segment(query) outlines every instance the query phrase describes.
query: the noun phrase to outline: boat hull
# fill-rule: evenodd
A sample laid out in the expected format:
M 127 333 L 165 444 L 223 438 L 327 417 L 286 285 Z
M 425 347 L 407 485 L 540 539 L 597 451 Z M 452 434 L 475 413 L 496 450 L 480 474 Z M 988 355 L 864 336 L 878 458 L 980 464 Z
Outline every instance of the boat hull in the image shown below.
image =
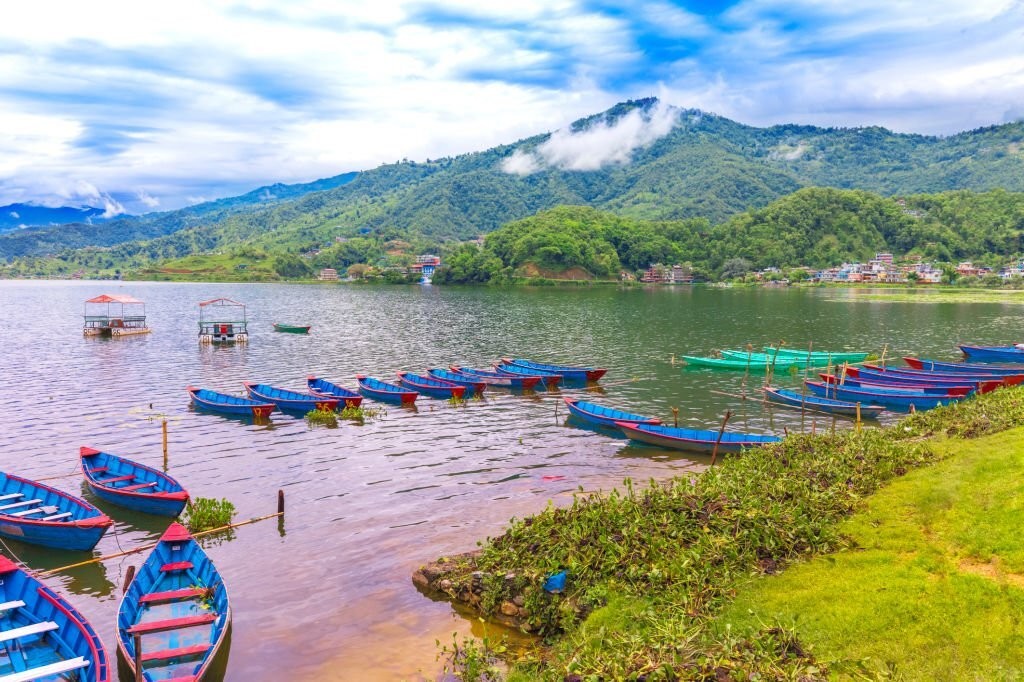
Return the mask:
M 272 328 L 277 332 L 296 334 L 308 334 L 312 326 L 293 325 L 289 325 L 274 323 Z
M 889 409 L 901 411 L 932 409 L 962 399 L 958 396 L 941 396 L 893 391 L 883 392 L 855 389 L 810 381 L 805 381 L 810 391 L 819 396 L 874 405 L 881 405 Z
M 794 391 L 769 387 L 764 389 L 766 399 L 774 403 L 798 409 L 803 409 L 816 412 L 856 417 L 858 413 L 858 406 L 856 402 L 828 399 L 813 395 L 803 395 Z M 876 418 L 885 410 L 883 406 L 862 404 L 859 408 L 859 413 L 862 418 Z
M 208 390 L 189 387 L 187 389 L 194 405 L 198 408 L 209 411 L 232 415 L 246 415 L 258 418 L 267 418 L 277 407 L 273 403 L 261 402 Z
M 506 365 L 515 365 L 529 371 L 534 370 L 562 375 L 566 381 L 585 382 L 596 382 L 606 374 L 607 369 L 600 368 L 568 366 L 543 363 L 539 363 L 524 359 L 503 358 L 502 363 Z
M 619 422 L 655 425 L 661 424 L 661 420 L 610 408 L 566 397 L 565 403 L 571 415 L 591 424 L 601 426 L 615 428 Z
M 913 369 L 920 371 L 933 371 L 960 374 L 973 374 L 979 376 L 990 375 L 1004 377 L 1024 377 L 1024 366 L 1004 367 L 973 363 L 950 363 L 904 356 L 903 360 Z
M 451 365 L 450 368 L 453 372 L 466 374 L 473 377 L 477 377 L 488 385 L 516 390 L 531 390 L 542 380 L 539 376 L 521 376 L 509 374 L 501 374 L 495 371 L 461 367 L 457 365 Z
M 108 517 L 86 501 L 41 483 L 0 472 L 0 496 L 8 498 L 0 502 L 0 520 L 0 536 L 51 548 L 78 551 L 91 551 L 112 523 Z M 13 515 L 33 509 L 40 510 L 38 519 L 27 515 L 17 516 Z M 47 516 L 54 516 L 59 513 L 63 518 L 46 520 Z
M 717 431 L 684 429 L 619 422 L 615 424 L 632 440 L 667 448 L 694 452 L 709 453 L 715 452 L 717 442 L 717 452 L 732 453 L 776 442 L 782 439 L 772 436 L 758 436 L 751 434 L 723 433 L 721 441 L 718 440 L 719 435 Z
M 733 360 L 722 358 L 715 358 L 683 355 L 681 359 L 686 363 L 687 367 L 692 367 L 744 371 L 749 371 L 755 373 L 762 373 L 771 370 L 778 371 L 787 370 L 791 367 L 803 368 L 805 363 L 798 361 L 790 361 L 779 359 L 766 362 L 748 362 L 744 360 Z
M 433 378 L 422 377 L 404 372 L 399 372 L 399 383 L 409 389 L 432 397 L 444 399 L 462 399 L 466 391 L 466 387 L 455 383 Z
M 413 405 L 418 396 L 417 392 L 363 375 L 357 375 L 360 392 L 376 401 L 405 405 Z
M 533 378 L 539 378 L 539 383 L 543 385 L 547 388 L 556 388 L 561 383 L 563 379 L 562 375 L 536 370 L 529 370 L 513 365 L 507 365 L 497 364 L 493 366 L 497 373 L 512 376 L 523 376 Z
M 325 411 L 334 411 L 338 409 L 339 401 L 338 399 L 280 389 L 264 384 L 243 383 L 250 397 L 268 403 L 273 403 L 283 411 L 300 412 L 305 413 L 316 410 Z
M 483 393 L 487 387 L 487 383 L 480 379 L 467 375 L 439 368 L 428 369 L 428 374 L 435 378 L 453 383 L 463 386 L 469 391 L 479 395 Z
M 148 514 L 176 517 L 182 512 L 190 497 L 178 482 L 166 474 L 150 467 L 83 446 L 80 450 L 80 462 L 87 486 L 93 494 L 113 504 Z M 99 468 L 104 470 L 100 473 L 116 477 L 131 475 L 131 480 L 104 484 L 101 475 L 96 473 Z M 131 491 L 128 487 L 137 488 Z
M 340 401 L 344 401 L 345 407 L 350 408 L 360 407 L 363 398 L 360 394 L 356 392 L 326 380 L 310 375 L 307 379 L 307 385 L 311 393 L 325 397 L 336 398 Z
M 961 345 L 959 347 L 967 359 L 977 362 L 1008 363 L 1019 363 L 1024 362 L 1024 348 L 1018 348 L 1013 346 L 995 347 L 972 346 L 968 345 Z

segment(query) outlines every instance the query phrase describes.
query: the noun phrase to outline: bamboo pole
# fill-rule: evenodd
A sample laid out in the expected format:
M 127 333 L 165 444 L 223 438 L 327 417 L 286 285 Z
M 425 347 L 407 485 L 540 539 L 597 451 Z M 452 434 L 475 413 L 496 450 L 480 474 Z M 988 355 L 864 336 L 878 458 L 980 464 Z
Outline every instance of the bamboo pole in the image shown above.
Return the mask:
M 72 569 L 134 554 L 156 547 L 158 543 L 151 543 L 117 553 L 98 557 L 84 561 L 39 572 L 37 576 L 44 577 Z M 193 538 L 199 537 L 248 525 L 284 515 L 284 510 L 275 513 L 191 534 Z M 283 495 L 279 495 L 279 510 L 283 505 Z
M 678 429 L 678 422 L 679 408 L 677 407 L 672 407 L 671 409 L 673 414 L 674 427 Z
M 719 445 L 724 433 L 725 428 L 728 421 L 732 415 L 731 410 L 728 409 L 724 417 L 714 446 L 710 465 L 714 466 L 716 462 Z
M 163 469 L 165 473 L 168 471 L 168 423 L 166 417 L 162 421 L 162 438 L 163 460 Z
M 861 426 L 861 402 L 858 401 L 856 404 L 856 431 L 860 432 Z

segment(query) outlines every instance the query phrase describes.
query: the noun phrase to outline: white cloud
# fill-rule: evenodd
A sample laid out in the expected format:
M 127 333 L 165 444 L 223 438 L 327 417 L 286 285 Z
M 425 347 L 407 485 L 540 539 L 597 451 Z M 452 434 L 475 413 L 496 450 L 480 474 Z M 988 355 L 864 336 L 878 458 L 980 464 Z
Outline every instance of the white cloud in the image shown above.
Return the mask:
M 160 200 L 157 198 L 150 195 L 147 191 L 143 189 L 136 192 L 136 198 L 140 203 L 149 208 L 157 208 L 160 204 Z
M 20 215 L 18 213 L 14 211 L 10 211 L 9 214 L 10 217 L 16 219 L 20 219 Z
M 668 134 L 679 120 L 679 109 L 660 101 L 650 110 L 634 109 L 612 122 L 601 120 L 580 131 L 564 128 L 556 131 L 531 153 L 519 150 L 502 162 L 502 169 L 507 173 L 527 175 L 547 166 L 563 170 L 586 171 L 597 170 L 607 165 L 628 163 L 634 151 L 647 146 Z

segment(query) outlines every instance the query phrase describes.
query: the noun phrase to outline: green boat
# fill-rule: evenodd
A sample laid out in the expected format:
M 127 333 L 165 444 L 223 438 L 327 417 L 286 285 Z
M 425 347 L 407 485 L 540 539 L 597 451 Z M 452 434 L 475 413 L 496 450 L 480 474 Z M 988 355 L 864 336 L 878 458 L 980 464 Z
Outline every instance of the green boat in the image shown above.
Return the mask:
M 275 331 L 280 332 L 296 334 L 308 334 L 311 328 L 309 325 L 298 325 L 275 323 L 273 325 Z
M 773 365 L 769 362 L 760 362 L 723 358 L 717 358 L 690 356 L 681 356 L 688 366 L 699 367 L 757 372 L 767 372 Z M 787 370 L 792 367 L 803 368 L 804 361 L 797 359 L 779 359 L 774 362 L 774 371 Z
M 777 359 L 773 354 L 758 352 L 752 352 L 737 350 L 723 350 L 719 352 L 724 359 L 740 361 L 744 363 L 750 362 L 751 363 L 769 364 L 774 361 L 777 363 L 797 363 L 802 365 L 807 362 L 807 357 L 791 357 L 779 355 Z M 813 357 L 810 362 L 816 363 L 819 358 Z M 825 364 L 824 357 L 821 364 Z
M 870 353 L 858 352 L 806 351 L 782 348 L 777 349 L 773 347 L 769 346 L 762 349 L 767 353 L 777 353 L 780 359 L 791 357 L 805 359 L 809 356 L 814 359 L 815 362 L 822 361 L 828 362 L 830 359 L 832 364 L 838 364 L 844 362 L 856 363 L 865 361 Z

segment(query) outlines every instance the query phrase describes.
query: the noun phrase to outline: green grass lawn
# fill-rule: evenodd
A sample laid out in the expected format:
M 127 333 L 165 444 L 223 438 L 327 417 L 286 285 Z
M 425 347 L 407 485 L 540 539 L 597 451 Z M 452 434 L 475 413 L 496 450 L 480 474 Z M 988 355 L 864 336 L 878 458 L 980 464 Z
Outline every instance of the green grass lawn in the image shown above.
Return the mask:
M 776 623 L 795 627 L 801 642 L 840 676 L 894 672 L 915 680 L 979 680 L 1024 679 L 1024 427 L 973 440 L 941 440 L 935 447 L 953 457 L 901 477 L 868 498 L 866 509 L 845 521 L 841 529 L 853 539 L 853 548 L 793 566 L 778 575 L 754 579 L 740 588 L 735 601 L 718 617 L 717 628 L 728 626 L 738 635 Z

